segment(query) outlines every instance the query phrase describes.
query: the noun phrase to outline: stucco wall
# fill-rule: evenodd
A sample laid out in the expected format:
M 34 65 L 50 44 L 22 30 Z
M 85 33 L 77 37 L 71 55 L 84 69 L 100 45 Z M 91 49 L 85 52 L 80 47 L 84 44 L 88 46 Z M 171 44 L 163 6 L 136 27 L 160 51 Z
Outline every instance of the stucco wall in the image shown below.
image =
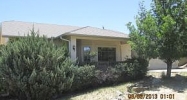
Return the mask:
M 128 56 L 130 59 L 131 55 L 130 45 L 126 44 L 121 45 L 120 41 L 116 40 L 117 41 L 101 40 L 94 40 L 82 39 L 78 39 L 77 42 L 78 42 L 77 45 L 77 56 L 82 63 L 83 59 L 83 47 L 87 46 L 91 48 L 91 52 L 98 52 L 98 47 L 112 47 L 116 48 L 116 61 L 121 61 L 126 59 L 124 58 Z M 97 56 L 93 59 L 96 61 L 98 61 L 98 56 Z
M 60 39 L 59 38 L 57 39 L 53 39 L 53 41 L 56 45 L 61 46 L 65 45 L 67 48 L 68 50 L 68 42 Z
M 116 59 L 117 61 L 121 61 L 121 57 L 120 50 L 121 52 L 120 47 L 120 42 L 118 41 L 111 41 L 97 40 L 89 40 L 83 39 L 85 40 L 80 40 L 80 46 L 81 44 L 80 48 L 81 46 L 81 52 L 80 53 L 82 54 L 78 56 L 80 57 L 81 56 L 81 61 L 83 61 L 83 47 L 88 46 L 91 48 L 91 52 L 98 52 L 98 47 L 112 47 L 116 48 Z M 94 60 L 97 61 L 98 61 L 98 57 L 95 57 Z
M 124 44 L 122 45 L 121 46 L 121 60 L 123 61 L 127 59 L 127 58 L 131 58 L 131 46 L 128 44 Z
M 179 64 L 177 65 L 181 66 L 187 63 L 187 57 L 185 57 L 180 59 L 179 60 Z
M 0 44 L 6 44 L 8 42 L 9 38 L 7 37 L 2 37 L 1 35 L 0 40 Z
M 162 60 L 158 59 L 152 59 L 149 61 L 149 65 L 148 69 L 151 70 L 164 69 L 168 68 L 167 67 L 166 62 L 165 64 Z M 172 64 L 172 68 L 177 68 L 178 66 L 178 61 L 177 61 Z
M 5 38 L 1 37 L 0 36 L 0 41 L 1 43 L 0 44 L 5 44 Z

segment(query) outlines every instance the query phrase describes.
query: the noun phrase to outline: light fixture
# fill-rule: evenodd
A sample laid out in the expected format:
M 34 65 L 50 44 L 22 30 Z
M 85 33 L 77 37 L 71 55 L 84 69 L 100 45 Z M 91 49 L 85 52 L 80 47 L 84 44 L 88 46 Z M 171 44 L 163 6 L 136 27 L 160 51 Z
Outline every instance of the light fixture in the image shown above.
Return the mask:
M 75 52 L 75 45 L 73 45 L 73 49 Z

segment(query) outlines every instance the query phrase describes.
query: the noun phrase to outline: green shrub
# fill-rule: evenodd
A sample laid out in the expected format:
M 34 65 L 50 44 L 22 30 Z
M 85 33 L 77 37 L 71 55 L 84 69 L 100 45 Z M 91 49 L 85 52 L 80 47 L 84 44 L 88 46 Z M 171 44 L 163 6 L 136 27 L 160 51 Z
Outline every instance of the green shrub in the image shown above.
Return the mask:
M 6 91 L 6 86 L 4 85 L 6 85 L 3 77 L 1 73 L 0 74 L 0 95 L 3 94 L 4 94 L 8 91 Z M 0 45 L 0 56 L 2 56 L 2 55 L 1 51 L 4 46 L 5 45 Z
M 148 66 L 148 61 L 144 59 L 138 58 L 131 58 L 133 59 L 128 59 L 123 63 L 121 63 L 115 66 L 119 73 L 122 73 L 120 74 L 124 77 L 127 77 L 131 79 L 140 79 L 144 77 L 146 75 Z
M 0 74 L 0 95 L 5 94 L 7 93 L 6 86 L 4 79 Z
M 58 93 L 66 91 L 68 91 L 71 87 L 73 80 L 74 76 L 72 70 L 73 65 L 72 64 L 69 58 L 65 56 L 67 54 L 66 49 L 65 47 L 59 47 L 55 45 L 45 37 L 39 37 L 39 35 L 32 29 L 31 34 L 24 38 L 20 38 L 16 41 L 9 43 L 4 47 L 3 46 L 2 51 L 1 50 L 2 55 L 0 59 L 0 72 L 4 78 L 8 86 L 7 88 L 11 94 L 17 96 L 19 100 L 47 100 L 51 99 L 51 97 Z
M 78 68 L 78 66 L 73 68 L 74 78 L 73 84 L 72 85 L 72 90 L 83 90 L 89 87 L 91 87 L 94 82 L 95 72 L 95 66 L 85 65 L 83 66 L 79 66 Z
M 130 58 L 130 63 L 132 61 L 131 67 L 128 67 L 129 69 L 128 73 L 130 77 L 131 76 L 136 79 L 139 79 L 144 77 L 147 73 L 148 68 L 148 64 L 149 64 L 147 60 L 140 58 L 132 58 L 131 60 Z
M 108 67 L 106 71 L 100 71 L 100 70 L 95 72 L 95 75 L 97 83 L 101 85 L 109 85 L 122 82 L 127 81 L 131 81 L 135 79 L 139 79 L 143 78 L 146 74 L 147 73 L 148 61 L 143 59 L 137 58 L 131 58 L 133 59 L 128 59 L 124 62 L 117 64 L 114 66 L 112 66 Z
M 118 71 L 116 68 L 108 67 L 106 71 L 99 71 L 101 70 L 96 71 L 95 77 L 96 77 L 97 84 L 102 85 L 108 85 L 116 83 L 119 83 L 119 78 L 121 75 L 121 71 Z

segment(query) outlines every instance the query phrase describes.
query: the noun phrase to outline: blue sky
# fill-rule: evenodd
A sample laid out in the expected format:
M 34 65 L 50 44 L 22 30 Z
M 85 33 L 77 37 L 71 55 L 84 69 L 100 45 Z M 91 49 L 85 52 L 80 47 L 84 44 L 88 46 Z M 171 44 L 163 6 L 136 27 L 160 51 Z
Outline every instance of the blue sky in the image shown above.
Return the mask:
M 0 11 L 1 13 L 0 18 L 0 22 L 14 20 L 19 21 L 34 22 L 43 23 L 58 24 L 62 25 L 83 26 L 91 26 L 101 28 L 104 26 L 106 30 L 107 29 L 128 33 L 128 28 L 127 30 L 126 25 L 129 21 L 134 23 L 134 19 L 135 15 L 137 15 L 139 9 L 138 5 L 141 0 L 0 0 Z M 152 0 L 146 0 L 145 3 L 146 7 L 149 7 L 149 5 Z

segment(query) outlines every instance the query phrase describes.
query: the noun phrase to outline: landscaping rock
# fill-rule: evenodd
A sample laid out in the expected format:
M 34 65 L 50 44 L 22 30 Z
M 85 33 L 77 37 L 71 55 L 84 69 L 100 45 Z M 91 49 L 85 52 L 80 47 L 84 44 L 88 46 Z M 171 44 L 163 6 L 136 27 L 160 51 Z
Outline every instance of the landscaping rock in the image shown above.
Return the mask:
M 182 90 L 180 90 L 176 92 L 180 93 L 184 93 L 184 91 Z
M 132 87 L 132 91 L 138 93 L 142 92 L 148 89 L 148 87 Z

